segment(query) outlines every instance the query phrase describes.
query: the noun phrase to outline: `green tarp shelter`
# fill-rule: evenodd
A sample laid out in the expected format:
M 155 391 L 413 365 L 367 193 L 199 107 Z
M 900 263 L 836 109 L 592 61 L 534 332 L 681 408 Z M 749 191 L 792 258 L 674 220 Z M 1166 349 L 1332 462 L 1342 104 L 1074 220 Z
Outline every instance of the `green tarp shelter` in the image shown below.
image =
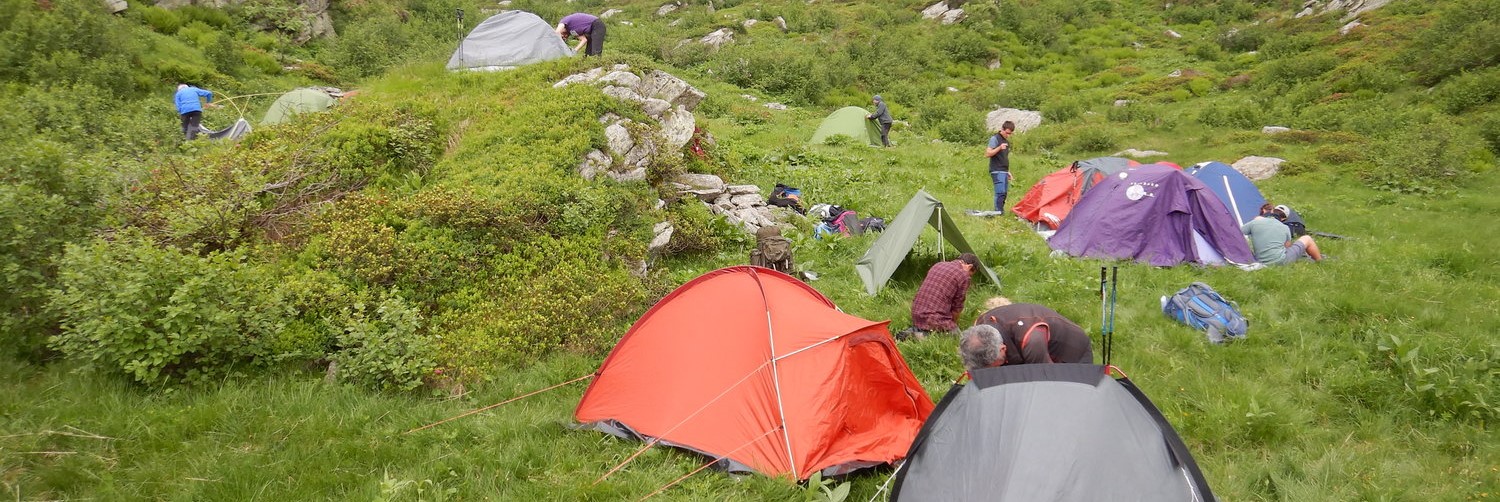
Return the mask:
M 314 88 L 300 88 L 288 92 L 279 97 L 271 106 L 262 120 L 263 125 L 279 124 L 289 121 L 293 116 L 301 113 L 320 112 L 331 107 L 338 101 L 323 90 Z
M 838 110 L 832 113 L 824 120 L 811 138 L 810 143 L 821 144 L 829 137 L 839 135 L 849 136 L 868 145 L 877 146 L 881 144 L 879 132 L 873 121 L 865 119 L 869 112 L 861 107 L 849 106 Z
M 960 232 L 942 203 L 924 191 L 920 189 L 894 219 L 871 247 L 856 263 L 856 270 L 865 286 L 867 293 L 873 296 L 881 289 L 908 254 L 926 226 L 930 226 L 937 230 L 940 237 L 952 245 L 960 252 L 974 252 Z M 991 268 L 981 262 L 984 275 L 997 286 L 1001 284 L 998 277 Z

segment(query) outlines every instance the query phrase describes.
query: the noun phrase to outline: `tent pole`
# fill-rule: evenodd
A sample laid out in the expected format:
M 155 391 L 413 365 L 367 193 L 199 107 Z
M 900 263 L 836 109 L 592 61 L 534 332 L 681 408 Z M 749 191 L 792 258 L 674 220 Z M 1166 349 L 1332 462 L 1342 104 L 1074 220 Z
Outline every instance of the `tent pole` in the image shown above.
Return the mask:
M 941 203 L 936 206 L 937 216 L 937 226 L 940 238 L 938 245 L 940 257 L 940 261 L 946 261 L 946 256 L 945 254 L 946 248 L 944 244 L 946 241 L 945 235 L 943 229 L 943 211 L 944 207 Z
M 1246 222 L 1243 218 L 1239 209 L 1231 187 L 1229 182 L 1228 177 L 1223 177 L 1222 181 L 1227 194 L 1229 195 L 1230 203 L 1237 221 L 1243 226 Z
M 458 52 L 461 64 L 466 63 L 464 56 L 463 45 L 464 38 L 463 27 L 463 9 L 459 8 L 456 11 L 456 32 L 458 39 Z
M 755 278 L 759 290 L 761 294 L 766 315 L 766 329 L 770 352 L 772 357 L 770 362 L 778 413 L 791 472 L 794 478 L 798 478 L 800 474 L 796 466 L 796 459 L 793 453 L 791 441 L 787 424 L 780 383 L 779 384 L 778 358 L 775 354 L 774 327 L 772 323 L 768 297 L 757 273 L 752 270 L 752 274 Z

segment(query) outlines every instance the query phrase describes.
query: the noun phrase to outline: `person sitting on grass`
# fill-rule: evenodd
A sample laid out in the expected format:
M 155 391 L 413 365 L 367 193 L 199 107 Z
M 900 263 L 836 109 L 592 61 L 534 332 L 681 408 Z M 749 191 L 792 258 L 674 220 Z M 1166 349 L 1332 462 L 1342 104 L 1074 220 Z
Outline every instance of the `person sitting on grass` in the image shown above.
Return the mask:
M 1089 364 L 1093 362 L 1090 337 L 1080 326 L 1053 310 L 1039 304 L 1013 303 L 1005 297 L 995 297 L 986 302 L 987 311 L 980 315 L 973 326 L 962 333 L 960 351 L 967 369 L 972 370 L 970 363 L 998 366 L 1006 364 L 1068 363 L 1082 363 Z
M 958 329 L 956 321 L 962 311 L 972 276 L 979 267 L 977 256 L 972 253 L 964 253 L 955 260 L 939 262 L 932 266 L 915 294 L 911 309 L 912 327 L 898 334 L 897 338 L 903 340 L 909 338 L 923 339 L 932 332 L 956 333 Z
M 1260 215 L 1241 226 L 1242 233 L 1249 238 L 1249 242 L 1257 261 L 1268 266 L 1290 264 L 1300 259 L 1307 258 L 1315 262 L 1321 262 L 1324 256 L 1311 236 L 1305 234 L 1293 240 L 1290 228 L 1282 221 L 1286 219 L 1286 214 L 1269 203 L 1260 207 Z

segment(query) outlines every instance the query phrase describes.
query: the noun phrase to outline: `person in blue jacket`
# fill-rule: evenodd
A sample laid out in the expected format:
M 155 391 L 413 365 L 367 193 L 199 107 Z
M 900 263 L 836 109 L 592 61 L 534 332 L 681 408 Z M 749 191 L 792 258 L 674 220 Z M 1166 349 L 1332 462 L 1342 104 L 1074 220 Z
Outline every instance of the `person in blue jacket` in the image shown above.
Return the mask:
M 213 103 L 213 92 L 186 84 L 179 84 L 174 99 L 177 111 L 181 118 L 182 128 L 187 140 L 196 139 L 201 123 L 203 103 L 212 109 L 219 106 Z

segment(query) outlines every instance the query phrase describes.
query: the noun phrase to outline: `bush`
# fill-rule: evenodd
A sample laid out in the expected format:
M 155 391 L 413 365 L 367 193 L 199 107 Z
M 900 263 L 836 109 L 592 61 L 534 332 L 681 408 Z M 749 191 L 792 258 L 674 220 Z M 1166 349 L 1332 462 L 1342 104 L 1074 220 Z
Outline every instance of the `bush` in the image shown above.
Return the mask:
M 174 34 L 187 22 L 179 15 L 175 11 L 155 6 L 150 6 L 141 9 L 140 12 L 142 19 L 151 29 L 159 33 L 170 35 Z
M 1261 109 L 1259 105 L 1251 102 L 1241 102 L 1237 103 L 1217 104 L 1205 107 L 1200 113 L 1198 121 L 1206 125 L 1217 127 L 1225 127 L 1245 129 L 1257 128 L 1262 124 Z
M 1086 111 L 1088 107 L 1085 99 L 1077 96 L 1069 96 L 1044 103 L 1040 110 L 1045 118 L 1050 121 L 1057 122 L 1064 122 L 1076 118 Z
M 1488 67 L 1500 62 L 1500 4 L 1489 0 L 1458 0 L 1446 3 L 1433 27 L 1421 31 L 1396 60 L 1415 73 L 1419 82 L 1425 85 L 1435 84 L 1448 77 L 1467 70 Z
M 1112 130 L 1098 126 L 1087 126 L 1077 130 L 1072 138 L 1067 144 L 1067 149 L 1074 152 L 1083 153 L 1102 152 L 1116 149 L 1118 142 Z
M 1491 152 L 1500 155 L 1500 114 L 1491 114 L 1481 122 L 1478 128 L 1478 132 L 1482 139 L 1484 139 Z
M 1000 94 L 1000 106 L 1028 110 L 1037 110 L 1050 93 L 1043 83 L 1033 80 L 1008 82 Z
M 1492 168 L 1495 160 L 1494 154 L 1480 146 L 1481 142 L 1459 127 L 1443 122 L 1434 122 L 1417 127 L 1414 132 L 1392 135 L 1372 143 L 1373 169 L 1365 173 L 1364 178 L 1374 188 L 1400 193 L 1430 195 L 1453 188 L 1473 173 Z
M 1455 115 L 1486 105 L 1500 96 L 1500 66 L 1473 73 L 1467 73 L 1451 78 L 1437 88 L 1435 100 L 1445 112 Z
M 237 367 L 264 361 L 266 340 L 279 331 L 288 312 L 273 288 L 277 281 L 270 273 L 246 263 L 241 253 L 215 253 L 202 257 L 172 248 L 157 247 L 138 232 L 124 232 L 114 241 L 97 240 L 83 245 L 69 245 L 59 267 L 60 288 L 52 294 L 49 308 L 61 315 L 63 331 L 52 339 L 51 346 L 68 357 L 103 371 L 122 374 L 138 382 L 154 386 L 180 382 L 198 384 L 232 374 Z
M 1161 121 L 1162 117 L 1159 106 L 1139 103 L 1129 103 L 1122 106 L 1111 106 L 1106 113 L 1106 117 L 1109 121 L 1122 123 L 1155 124 Z
M 338 320 L 337 348 L 330 358 L 337 364 L 337 375 L 342 380 L 385 390 L 410 391 L 420 387 L 428 377 L 433 376 L 437 365 L 435 358 L 435 343 L 422 331 L 423 319 L 418 310 L 394 294 L 382 299 L 371 313 L 363 302 L 344 309 Z

